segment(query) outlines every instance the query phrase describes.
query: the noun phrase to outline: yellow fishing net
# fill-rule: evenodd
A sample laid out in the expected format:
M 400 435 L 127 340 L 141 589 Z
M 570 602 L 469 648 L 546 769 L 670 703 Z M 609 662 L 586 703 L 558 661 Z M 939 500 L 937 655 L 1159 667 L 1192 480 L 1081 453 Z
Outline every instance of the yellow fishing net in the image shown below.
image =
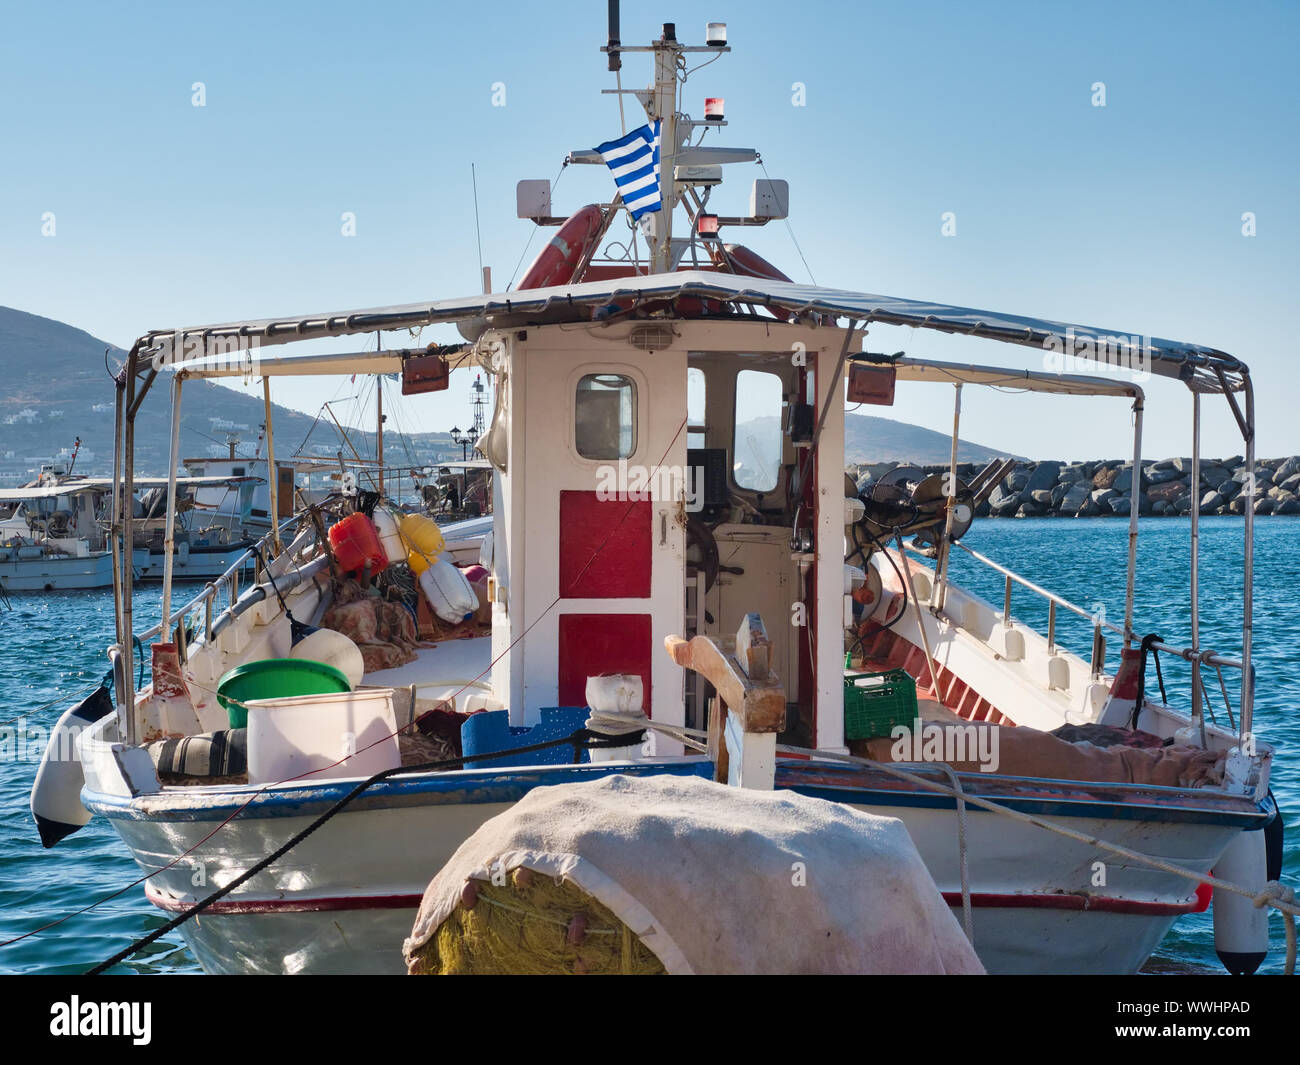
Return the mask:
M 520 868 L 508 875 L 504 886 L 476 880 L 469 882 L 461 902 L 409 961 L 410 974 L 549 975 L 564 974 L 663 975 L 663 963 L 610 910 L 570 882 Z

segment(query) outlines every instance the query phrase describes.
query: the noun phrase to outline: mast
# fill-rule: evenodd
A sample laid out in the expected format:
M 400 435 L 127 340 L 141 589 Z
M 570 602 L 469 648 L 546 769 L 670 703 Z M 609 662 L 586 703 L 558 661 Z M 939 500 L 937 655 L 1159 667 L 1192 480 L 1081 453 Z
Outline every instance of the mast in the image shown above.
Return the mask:
M 278 473 L 275 457 L 273 435 L 272 406 L 269 376 L 263 376 L 266 427 L 268 482 L 270 493 L 269 506 L 271 525 L 271 558 L 279 554 L 282 549 L 279 536 Z
M 377 489 L 381 497 L 384 493 L 384 456 L 383 452 L 384 440 L 383 387 L 383 374 L 376 375 L 377 389 L 377 432 L 376 436 L 378 473 Z M 382 350 L 382 335 L 377 331 L 377 352 Z
M 697 128 L 720 128 L 723 124 L 720 110 L 711 114 L 706 103 L 705 120 L 691 120 L 678 110 L 680 89 L 689 74 L 684 65 L 687 52 L 715 56 L 731 51 L 727 44 L 725 23 L 708 23 L 708 38 L 704 46 L 685 45 L 678 40 L 674 23 L 663 23 L 661 37 L 645 46 L 629 46 L 621 44 L 617 0 L 610 0 L 608 43 L 600 48 L 608 57 L 610 71 L 618 75 L 618 87 L 601 91 L 618 96 L 621 120 L 624 95 L 636 96 L 651 123 L 659 122 L 659 168 L 660 210 L 640 215 L 641 227 L 649 243 L 649 269 L 655 273 L 670 273 L 674 267 L 673 220 L 676 206 L 688 192 L 698 209 L 702 209 L 710 187 L 721 182 L 720 165 L 760 160 L 755 149 L 690 145 L 690 130 Z M 620 83 L 623 52 L 652 53 L 654 60 L 653 83 L 646 89 L 624 89 Z M 727 217 L 727 224 L 763 225 L 772 218 L 785 218 L 784 206 L 774 207 L 772 186 L 782 184 L 780 206 L 789 200 L 783 183 L 765 181 L 763 188 L 763 209 L 750 216 Z M 607 165 L 599 150 L 581 150 L 569 153 L 568 162 Z M 557 220 L 525 214 L 539 224 L 555 224 Z M 677 171 L 679 158 L 684 169 L 679 182 Z M 698 187 L 706 188 L 702 199 L 694 190 Z M 620 198 L 616 197 L 610 210 L 620 206 Z
M 676 38 L 675 24 L 665 22 L 661 39 L 653 43 L 655 62 L 655 81 L 649 111 L 650 120 L 660 120 L 660 183 L 662 208 L 653 218 L 654 229 L 652 266 L 654 272 L 665 273 L 672 271 L 672 220 L 678 196 L 674 176 L 674 162 L 677 144 L 676 121 L 677 71 L 682 48 Z
M 180 449 L 181 411 L 183 372 L 175 372 L 173 382 L 170 446 L 165 525 L 163 545 L 164 561 L 164 574 L 162 595 L 161 642 L 166 643 L 171 641 L 171 607 L 174 566 L 177 477 Z

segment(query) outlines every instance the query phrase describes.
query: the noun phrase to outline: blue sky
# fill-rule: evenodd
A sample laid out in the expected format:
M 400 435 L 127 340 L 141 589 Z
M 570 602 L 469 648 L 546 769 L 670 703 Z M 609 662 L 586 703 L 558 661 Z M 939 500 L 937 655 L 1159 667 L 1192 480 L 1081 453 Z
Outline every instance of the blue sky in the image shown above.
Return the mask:
M 1258 382 L 1261 455 L 1300 452 L 1293 355 L 1285 322 L 1300 284 L 1297 244 L 1300 104 L 1293 72 L 1300 20 L 1297 4 L 784 4 L 655 5 L 624 0 L 623 42 L 645 43 L 670 19 L 685 41 L 702 44 L 705 20 L 727 21 L 735 50 L 687 83 L 685 109 L 700 114 L 705 96 L 725 96 L 730 125 L 716 142 L 760 148 L 770 175 L 791 181 L 791 223 L 817 283 L 1067 320 L 1215 345 L 1248 361 Z M 470 164 L 476 163 L 484 259 L 502 289 L 534 227 L 513 217 L 516 180 L 555 176 L 565 153 L 617 135 L 620 122 L 603 56 L 604 3 L 599 1 L 446 6 L 421 3 L 9 4 L 0 45 L 0 303 L 63 320 L 122 346 L 148 328 L 463 295 L 479 288 Z M 1120 401 L 1032 400 L 967 391 L 963 436 L 1022 455 L 1077 458 L 1123 454 L 1130 417 Z M 1038 353 L 882 327 L 872 333 L 870 349 L 1037 366 Z M 1151 382 L 1146 453 L 1186 453 L 1191 399 L 1171 383 Z M 402 422 L 442 430 L 469 417 L 468 379 L 443 396 L 406 401 Z M 947 430 L 950 392 L 912 385 L 886 415 Z M 601 168 L 569 167 L 554 192 L 557 212 L 609 197 L 611 181 Z M 785 226 L 746 231 L 743 240 L 799 281 L 808 277 Z M 1243 450 L 1225 408 L 1207 405 L 1205 452 L 1227 456 Z M 757 167 L 731 167 L 713 206 L 741 213 Z M 346 384 L 279 387 L 276 399 L 312 413 Z M 624 86 L 646 83 L 648 60 L 626 57 Z M 356 213 L 357 236 L 340 236 L 343 211 Z M 206 84 L 206 107 L 191 106 L 193 82 Z M 956 236 L 941 236 L 943 212 L 956 214 Z M 1242 236 L 1242 213 L 1255 213 L 1257 236 Z M 806 85 L 806 107 L 792 106 L 792 83 Z M 1106 83 L 1106 107 L 1092 106 L 1094 82 Z M 492 107 L 493 83 L 505 83 L 506 107 Z M 43 213 L 55 213 L 56 236 L 41 236 Z

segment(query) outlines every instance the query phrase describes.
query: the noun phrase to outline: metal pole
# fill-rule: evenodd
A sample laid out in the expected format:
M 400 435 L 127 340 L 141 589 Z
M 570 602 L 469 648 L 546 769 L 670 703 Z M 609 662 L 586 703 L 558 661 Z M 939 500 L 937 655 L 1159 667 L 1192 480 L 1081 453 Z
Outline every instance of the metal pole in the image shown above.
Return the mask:
M 938 562 L 935 594 L 932 601 L 937 603 L 939 609 L 943 609 L 946 599 L 951 538 L 956 500 L 957 468 L 962 385 L 959 381 L 955 386 L 949 481 L 947 494 L 945 524 Z
M 1141 448 L 1144 402 L 1144 397 L 1140 393 L 1134 401 L 1134 432 L 1133 465 L 1130 494 L 1131 499 L 1124 625 L 1125 648 L 1132 646 L 1136 566 L 1137 562 L 1138 522 L 1140 509 L 1141 487 Z
M 270 496 L 271 537 L 272 557 L 280 553 L 278 498 L 278 470 L 276 465 L 273 438 L 272 407 L 269 377 L 263 376 L 264 394 L 264 413 L 266 424 L 267 455 Z
M 377 395 L 377 434 L 378 492 L 382 497 L 385 491 L 384 462 L 384 422 L 382 389 L 383 391 L 383 375 L 376 375 Z
M 132 529 L 134 482 L 134 417 L 132 410 L 135 400 L 137 377 L 137 357 L 134 349 L 127 359 L 123 446 L 123 462 L 121 544 L 123 577 L 122 584 L 121 616 L 122 652 L 125 657 L 122 709 L 125 716 L 126 743 L 131 747 L 137 744 L 137 726 L 135 708 L 135 659 L 132 598 L 134 573 L 134 550 Z
M 924 620 L 924 612 L 917 598 L 909 560 L 906 553 L 900 533 L 896 530 L 895 537 L 898 553 L 906 583 L 906 588 L 917 616 L 918 627 L 932 683 L 935 699 L 940 706 L 944 706 L 944 698 L 940 685 L 936 666 Z
M 381 498 L 385 492 L 384 459 L 383 449 L 384 445 L 383 382 L 383 374 L 376 374 L 377 412 L 376 453 L 378 468 L 378 481 L 377 488 Z M 377 353 L 382 350 L 382 333 L 376 332 Z
M 124 632 L 122 611 L 124 588 L 123 564 L 120 543 L 122 506 L 121 501 L 121 490 L 125 392 L 125 380 L 115 382 L 115 402 L 113 478 L 108 544 L 111 554 L 118 660 L 125 649 L 130 647 L 129 633 Z M 119 706 L 123 708 L 128 705 L 120 673 L 115 674 L 117 685 L 116 694 Z M 124 715 L 124 726 L 129 715 Z
M 1253 628 L 1253 554 L 1255 470 L 1254 396 L 1252 379 L 1248 375 L 1243 375 L 1246 406 L 1246 463 L 1248 472 L 1247 489 L 1250 494 L 1245 506 L 1244 553 L 1243 580 L 1244 585 L 1242 643 L 1242 678 L 1240 723 L 1240 736 L 1243 740 L 1251 733 L 1253 718 L 1253 668 L 1251 655 Z
M 1191 476 L 1192 498 L 1190 541 L 1190 610 L 1192 665 L 1191 715 L 1193 723 L 1198 723 L 1202 747 L 1205 743 L 1199 653 L 1199 514 L 1201 499 L 1200 472 L 1200 393 L 1193 391 L 1192 464 Z
M 678 46 L 677 41 L 655 41 L 655 81 L 653 101 L 654 117 L 660 120 L 660 179 L 662 208 L 654 217 L 658 232 L 654 250 L 653 267 L 655 272 L 666 273 L 672 270 L 672 257 L 671 244 L 673 211 L 677 200 L 674 176 L 674 161 L 676 150 L 676 113 Z
M 183 375 L 179 372 L 174 374 L 173 384 L 171 435 L 164 541 L 164 575 L 162 595 L 162 623 L 161 636 L 162 642 L 170 642 L 171 616 L 170 612 L 172 588 L 175 544 L 174 534 L 176 511 L 176 472 L 179 459 L 179 449 L 181 398 Z

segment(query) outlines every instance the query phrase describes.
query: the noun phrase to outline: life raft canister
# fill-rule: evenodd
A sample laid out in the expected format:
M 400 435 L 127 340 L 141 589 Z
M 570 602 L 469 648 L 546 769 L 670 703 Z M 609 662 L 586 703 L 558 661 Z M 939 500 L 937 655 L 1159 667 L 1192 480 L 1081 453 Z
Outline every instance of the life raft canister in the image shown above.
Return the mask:
M 736 275 L 791 283 L 792 279 L 778 268 L 745 246 L 736 244 L 726 244 L 724 248 L 729 262 Z M 781 321 L 788 321 L 792 313 L 784 308 L 768 308 L 772 314 Z
M 518 289 L 537 289 L 567 284 L 575 280 L 574 275 L 580 262 L 593 243 L 598 240 L 604 228 L 605 212 L 600 206 L 592 204 L 583 207 L 568 218 L 538 255 L 523 276 Z

